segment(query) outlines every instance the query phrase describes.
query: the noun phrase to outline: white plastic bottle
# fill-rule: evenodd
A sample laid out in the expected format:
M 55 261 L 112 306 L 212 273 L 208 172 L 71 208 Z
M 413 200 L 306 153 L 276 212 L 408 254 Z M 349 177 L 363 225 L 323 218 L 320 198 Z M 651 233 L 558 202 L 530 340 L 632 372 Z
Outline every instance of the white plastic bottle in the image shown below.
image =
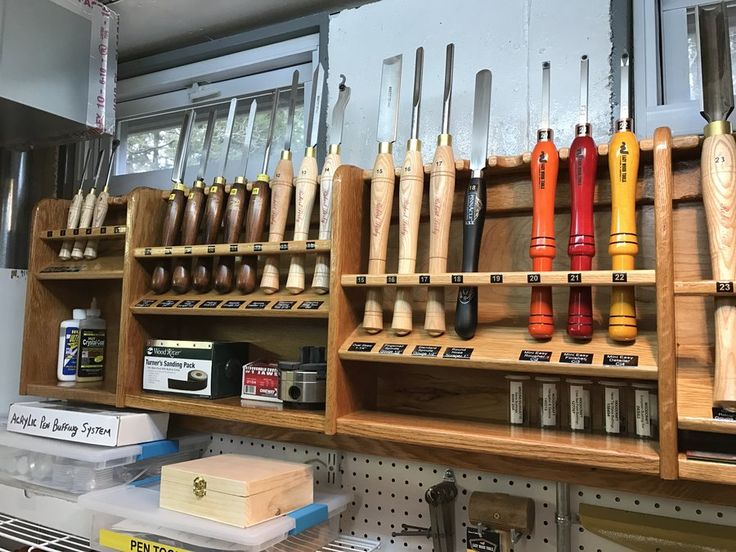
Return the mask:
M 79 347 L 80 321 L 86 318 L 86 309 L 73 309 L 73 318 L 62 321 L 60 325 L 59 344 L 57 367 L 57 380 L 64 382 L 75 381 L 77 372 L 78 351 Z
M 79 337 L 80 341 L 78 357 L 76 381 L 81 382 L 103 381 L 104 371 L 106 339 L 106 322 L 101 317 L 101 312 L 97 305 L 96 298 L 92 298 L 91 308 L 86 310 L 86 318 L 80 321 L 79 328 L 80 333 Z

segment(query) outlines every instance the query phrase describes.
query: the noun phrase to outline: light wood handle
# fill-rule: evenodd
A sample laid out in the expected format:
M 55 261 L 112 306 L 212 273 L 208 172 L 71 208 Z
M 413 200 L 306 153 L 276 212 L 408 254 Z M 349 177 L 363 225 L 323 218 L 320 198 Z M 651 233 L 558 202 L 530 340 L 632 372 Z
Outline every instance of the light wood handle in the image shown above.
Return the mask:
M 269 242 L 278 242 L 283 241 L 286 223 L 289 211 L 293 181 L 293 164 L 290 158 L 280 160 L 276 168 L 274 177 L 271 181 L 271 210 L 269 228 Z M 275 293 L 279 288 L 279 256 L 270 256 L 266 258 L 261 281 L 261 287 L 266 294 Z
M 205 201 L 204 188 L 196 186 L 190 190 L 187 200 L 184 211 L 181 230 L 181 245 L 191 245 L 195 244 L 199 230 L 203 213 L 203 209 Z M 174 262 L 172 274 L 172 289 L 177 293 L 186 293 L 191 288 L 191 259 L 183 258 L 177 258 Z
M 217 242 L 224 212 L 225 200 L 225 189 L 224 180 L 218 182 L 216 179 L 216 183 L 211 186 L 208 193 L 205 205 L 204 222 L 204 244 L 213 244 Z M 199 292 L 205 292 L 209 290 L 211 286 L 211 272 L 213 259 L 200 257 L 196 259 L 192 276 L 192 287 Z
M 703 198 L 707 221 L 713 278 L 717 280 L 736 280 L 736 144 L 731 133 L 706 137 L 703 144 L 701 162 Z M 713 401 L 715 405 L 727 408 L 736 408 L 736 351 L 734 347 L 734 336 L 736 336 L 736 298 L 715 298 L 715 372 Z
M 448 244 L 451 213 L 455 186 L 455 163 L 452 148 L 448 145 L 439 145 L 435 153 L 430 180 L 429 205 L 430 217 L 429 263 L 428 268 L 429 274 L 446 272 L 447 268 Z M 446 290 L 442 287 L 428 289 L 425 322 L 425 329 L 432 337 L 441 335 L 446 331 L 444 302 Z
M 267 181 L 257 180 L 253 185 L 247 210 L 245 226 L 245 242 L 256 242 L 262 239 L 270 196 L 270 189 Z M 236 285 L 238 290 L 243 293 L 251 293 L 256 289 L 257 263 L 258 257 L 254 255 L 243 256 L 236 280 Z
M 224 218 L 224 243 L 237 243 L 242 229 L 246 206 L 248 201 L 246 186 L 245 182 L 239 182 L 234 184 L 229 193 Z M 231 256 L 221 256 L 214 275 L 214 286 L 216 291 L 220 293 L 227 293 L 232 290 L 234 283 L 234 266 L 235 258 Z
M 332 204 L 332 188 L 334 173 L 340 165 L 341 161 L 339 153 L 329 153 L 326 158 L 322 173 L 320 179 L 320 216 L 319 233 L 318 235 L 320 240 L 330 240 L 331 236 L 332 222 L 331 218 Z M 324 294 L 329 292 L 330 269 L 330 259 L 329 255 L 323 254 L 317 254 L 316 259 L 312 288 L 319 294 Z
M 608 251 L 612 259 L 612 270 L 617 271 L 633 270 L 638 248 L 635 201 L 640 149 L 636 136 L 630 131 L 619 131 L 614 134 L 609 144 L 609 173 L 611 177 L 612 210 L 611 217 L 611 227 Z M 637 334 L 637 326 L 635 302 L 635 287 L 612 287 L 609 316 L 609 335 L 613 340 L 622 342 L 635 341 Z
M 409 149 L 406 153 L 400 178 L 399 195 L 399 250 L 398 273 L 411 273 L 415 272 L 419 220 L 423 195 L 424 175 L 422 155 L 418 149 Z M 392 323 L 392 330 L 398 335 L 406 335 L 412 331 L 412 306 L 413 288 L 397 288 Z
M 307 240 L 309 232 L 309 227 L 317 189 L 318 168 L 316 158 L 311 156 L 304 156 L 298 174 L 295 180 L 295 209 L 294 240 Z M 305 255 L 292 255 L 286 286 L 287 290 L 293 294 L 301 293 L 305 287 L 305 273 L 304 269 Z
M 91 224 L 96 200 L 96 194 L 94 188 L 89 192 L 84 201 L 81 212 L 78 228 L 83 229 L 89 228 Z M 86 243 L 84 239 L 75 239 L 71 255 L 72 259 L 77 260 L 83 259 L 84 255 L 84 247 Z
M 370 237 L 368 274 L 379 274 L 385 272 L 386 257 L 395 181 L 395 171 L 393 157 L 390 153 L 384 152 L 377 155 L 373 168 L 371 183 L 370 222 Z M 383 328 L 382 292 L 380 288 L 372 288 L 367 291 L 363 328 L 370 333 L 380 332 Z
M 92 227 L 100 227 L 104 225 L 104 221 L 107 214 L 109 194 L 107 191 L 103 190 L 97 199 L 93 214 L 92 223 Z M 97 255 L 99 240 L 95 239 L 90 239 L 87 242 L 84 252 L 84 258 L 91 260 L 97 258 Z
M 81 208 L 83 200 L 82 190 L 80 189 L 74 197 L 70 206 L 67 221 L 67 229 L 76 229 L 79 223 L 81 214 Z M 71 252 L 73 245 L 73 240 L 64 240 L 60 249 L 59 256 L 60 260 L 69 260 L 71 257 Z

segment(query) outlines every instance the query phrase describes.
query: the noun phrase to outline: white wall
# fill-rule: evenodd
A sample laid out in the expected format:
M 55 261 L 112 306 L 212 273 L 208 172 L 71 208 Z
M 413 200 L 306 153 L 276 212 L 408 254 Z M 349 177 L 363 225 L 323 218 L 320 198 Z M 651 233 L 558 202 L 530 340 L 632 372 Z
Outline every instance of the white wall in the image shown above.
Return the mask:
M 451 121 L 456 157 L 469 158 L 474 80 L 477 70 L 488 68 L 493 72 L 490 154 L 517 155 L 532 148 L 541 112 L 541 63 L 548 59 L 552 65 L 552 123 L 558 146 L 568 146 L 572 139 L 579 98 L 579 57 L 586 53 L 590 58 L 590 119 L 596 140 L 607 141 L 611 124 L 610 57 L 611 53 L 610 2 L 606 0 L 467 0 L 452 2 L 445 0 L 383 0 L 355 9 L 345 10 L 331 17 L 329 29 L 329 114 L 336 99 L 340 72 L 344 73 L 353 92 L 346 114 L 343 148 L 343 162 L 371 168 L 375 154 L 378 94 L 382 59 L 400 53 L 404 55 L 398 139 L 393 152 L 398 163 L 402 161 L 410 129 L 415 47 L 424 46 L 425 56 L 420 137 L 424 145 L 425 162 L 431 161 L 441 123 L 445 47 L 448 42 L 455 42 L 455 67 Z

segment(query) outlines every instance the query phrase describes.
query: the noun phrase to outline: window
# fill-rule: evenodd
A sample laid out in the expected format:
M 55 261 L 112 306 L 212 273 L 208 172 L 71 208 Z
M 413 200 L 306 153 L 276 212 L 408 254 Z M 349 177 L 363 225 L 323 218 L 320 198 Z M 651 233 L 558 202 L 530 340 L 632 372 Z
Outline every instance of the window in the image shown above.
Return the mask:
M 637 133 L 641 136 L 651 136 L 658 126 L 671 126 L 674 135 L 702 133 L 705 121 L 700 114 L 701 75 L 696 30 L 695 11 L 698 5 L 714 4 L 713 0 L 645 0 L 634 2 L 634 35 Z M 733 66 L 736 56 L 736 2 L 728 4 L 729 27 Z

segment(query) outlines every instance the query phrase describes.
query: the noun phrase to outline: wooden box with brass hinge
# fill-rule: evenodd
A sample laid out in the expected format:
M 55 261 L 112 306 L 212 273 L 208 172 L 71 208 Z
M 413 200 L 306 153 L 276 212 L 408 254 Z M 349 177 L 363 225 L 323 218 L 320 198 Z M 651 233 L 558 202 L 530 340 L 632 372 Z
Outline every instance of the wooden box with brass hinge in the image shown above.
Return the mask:
M 164 466 L 161 475 L 160 507 L 241 527 L 249 527 L 313 503 L 313 476 L 311 466 L 302 464 L 242 455 L 226 454 Z

